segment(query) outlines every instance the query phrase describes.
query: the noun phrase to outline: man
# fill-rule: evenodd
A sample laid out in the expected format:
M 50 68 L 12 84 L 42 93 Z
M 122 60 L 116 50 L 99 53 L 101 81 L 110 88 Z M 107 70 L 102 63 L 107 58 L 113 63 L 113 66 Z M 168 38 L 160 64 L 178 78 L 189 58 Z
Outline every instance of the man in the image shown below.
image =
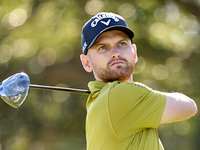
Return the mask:
M 164 93 L 155 91 L 140 83 L 133 82 L 132 74 L 134 70 L 135 64 L 138 60 L 136 48 L 136 44 L 132 44 L 132 39 L 134 35 L 133 31 L 129 29 L 125 21 L 121 16 L 111 13 L 106 13 L 102 12 L 91 18 L 84 26 L 82 30 L 82 38 L 81 36 L 83 53 L 81 56 L 81 61 L 84 68 L 87 72 L 93 72 L 96 81 L 90 82 L 88 85 L 91 92 L 87 102 L 86 135 L 88 150 L 162 150 L 164 149 L 158 137 L 157 129 L 160 124 L 185 120 L 193 116 L 197 113 L 197 108 L 195 102 L 188 97 L 180 93 Z

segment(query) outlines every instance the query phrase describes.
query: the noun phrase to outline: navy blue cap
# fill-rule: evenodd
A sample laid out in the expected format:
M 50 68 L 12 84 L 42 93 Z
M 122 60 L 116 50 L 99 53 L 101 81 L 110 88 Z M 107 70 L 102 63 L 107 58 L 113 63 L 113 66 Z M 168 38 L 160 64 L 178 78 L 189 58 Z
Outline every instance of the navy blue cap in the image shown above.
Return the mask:
M 84 54 L 87 54 L 88 49 L 92 46 L 99 35 L 106 31 L 111 30 L 120 30 L 124 32 L 128 35 L 131 40 L 134 36 L 134 34 L 132 30 L 128 28 L 128 27 L 124 18 L 116 14 L 112 13 L 100 12 L 102 13 L 99 13 L 90 19 L 83 27 L 82 31 L 81 40 L 82 50 Z

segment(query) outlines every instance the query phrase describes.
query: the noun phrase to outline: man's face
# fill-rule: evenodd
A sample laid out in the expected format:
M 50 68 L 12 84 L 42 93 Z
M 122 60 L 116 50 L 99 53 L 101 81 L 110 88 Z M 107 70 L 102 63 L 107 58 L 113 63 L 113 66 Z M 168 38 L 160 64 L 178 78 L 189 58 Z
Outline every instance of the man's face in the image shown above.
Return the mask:
M 112 30 L 103 33 L 99 36 L 93 45 L 88 51 L 88 55 L 81 55 L 81 58 L 84 68 L 89 72 L 93 71 L 95 77 L 97 81 L 101 81 L 108 82 L 116 81 L 128 82 L 132 81 L 132 72 L 133 74 L 135 64 L 137 61 L 136 46 L 132 44 L 130 39 L 124 32 L 117 30 Z

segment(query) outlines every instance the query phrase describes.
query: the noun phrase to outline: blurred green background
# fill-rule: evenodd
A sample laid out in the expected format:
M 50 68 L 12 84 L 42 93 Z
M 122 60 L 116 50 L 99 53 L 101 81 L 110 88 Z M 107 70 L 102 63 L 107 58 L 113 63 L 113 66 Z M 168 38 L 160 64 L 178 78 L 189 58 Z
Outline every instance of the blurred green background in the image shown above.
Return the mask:
M 81 64 L 79 57 L 82 51 L 80 41 L 81 31 L 82 27 L 89 18 L 97 13 L 102 11 L 113 12 L 119 14 L 125 18 L 130 28 L 136 33 L 133 42 L 137 45 L 139 60 L 134 73 L 134 81 L 141 82 L 156 90 L 169 92 L 173 91 L 182 92 L 195 100 L 199 105 L 200 88 L 200 0 L 108 0 L 4 0 L 0 0 L 0 79 L 1 81 L 14 74 L 20 72 L 24 72 L 28 74 L 33 84 L 51 85 L 76 88 L 87 89 L 87 83 L 94 79 L 92 74 L 86 73 Z M 1 100 L 0 103 L 0 150 L 86 150 L 85 129 L 85 122 L 86 112 L 85 105 L 87 96 L 83 95 L 60 92 L 31 89 L 28 97 L 24 104 L 18 109 L 13 108 L 9 106 Z M 200 124 L 199 113 L 196 116 L 186 121 L 163 125 L 159 126 L 160 137 L 166 150 L 199 150 L 200 144 Z

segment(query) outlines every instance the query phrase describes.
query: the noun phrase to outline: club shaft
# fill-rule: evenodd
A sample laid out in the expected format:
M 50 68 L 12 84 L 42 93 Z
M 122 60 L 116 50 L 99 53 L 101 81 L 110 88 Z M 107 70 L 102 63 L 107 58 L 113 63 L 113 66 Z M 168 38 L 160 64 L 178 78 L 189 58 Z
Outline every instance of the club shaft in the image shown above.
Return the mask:
M 75 93 L 80 94 L 85 94 L 89 95 L 90 93 L 90 91 L 89 90 L 77 89 L 72 88 L 58 87 L 50 86 L 40 85 L 30 84 L 30 88 L 38 89 L 47 90 L 51 90 L 62 91 Z

